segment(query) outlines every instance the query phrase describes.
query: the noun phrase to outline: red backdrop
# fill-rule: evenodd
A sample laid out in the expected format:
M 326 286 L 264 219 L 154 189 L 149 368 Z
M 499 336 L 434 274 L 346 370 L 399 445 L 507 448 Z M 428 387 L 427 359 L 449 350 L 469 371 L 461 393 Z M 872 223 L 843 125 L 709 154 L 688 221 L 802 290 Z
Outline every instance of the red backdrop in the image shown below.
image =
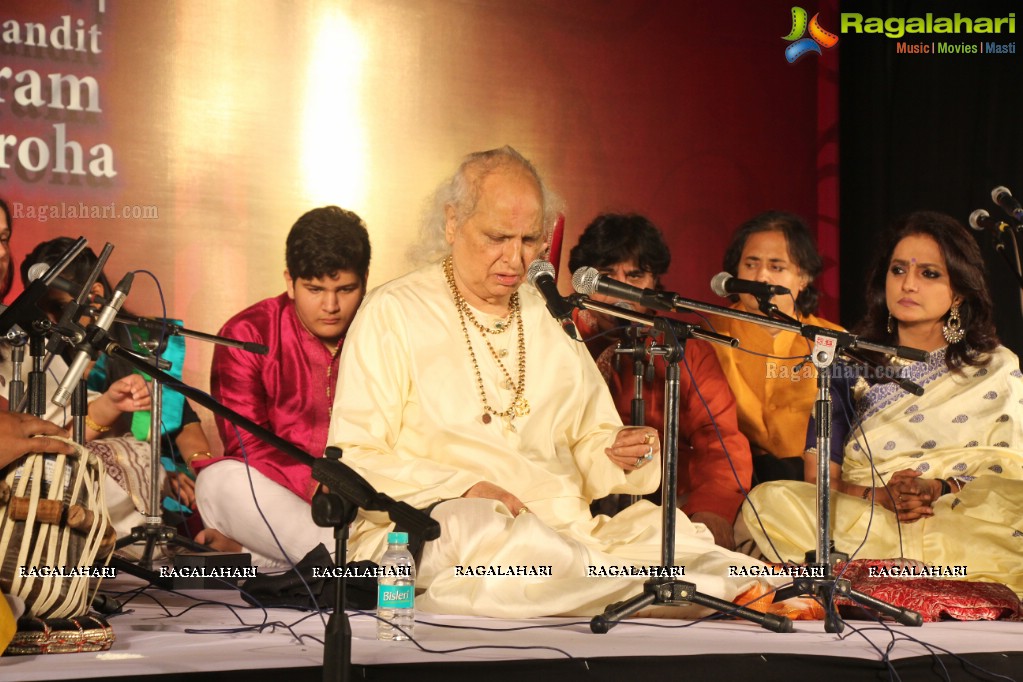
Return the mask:
M 307 2 L 204 2 L 146 3 L 117 0 L 8 0 L 0 10 L 4 40 L 0 76 L 0 133 L 7 136 L 0 196 L 23 207 L 15 221 L 13 249 L 17 261 L 39 241 L 61 234 L 87 236 L 97 252 L 107 240 L 117 247 L 108 270 L 115 279 L 127 269 L 151 269 L 161 280 L 170 314 L 211 333 L 242 306 L 282 291 L 283 239 L 294 219 L 311 206 L 335 203 L 357 211 L 368 222 L 374 248 L 371 287 L 406 271 L 405 249 L 414 236 L 423 200 L 466 152 L 509 143 L 531 158 L 567 204 L 563 263 L 583 226 L 602 210 L 643 212 L 663 228 L 673 251 L 674 265 L 664 284 L 685 296 L 714 301 L 708 285 L 732 230 L 751 215 L 767 209 L 795 210 L 821 231 L 821 245 L 832 267 L 837 258 L 837 161 L 836 49 L 789 64 L 784 57 L 792 3 L 776 0 L 748 3 L 523 0 Z M 56 150 L 57 126 L 82 146 L 87 165 L 94 144 L 108 144 L 115 176 L 55 172 L 56 153 L 45 171 L 26 172 L 39 158 L 16 156 L 26 137 L 37 137 Z M 96 78 L 100 111 L 60 109 L 47 104 L 18 104 L 30 70 L 38 75 L 43 93 L 54 73 Z M 155 217 L 58 218 L 44 221 L 26 216 L 28 207 L 108 206 L 155 212 Z M 64 18 L 85 37 L 85 50 L 27 46 L 26 23 L 41 23 L 50 33 Z M 190 341 L 185 379 L 207 387 L 210 347 Z M 138 279 L 128 305 L 146 315 L 159 312 L 155 287 Z M 824 313 L 837 319 L 837 269 L 824 275 Z M 821 5 L 823 25 L 838 28 L 833 1 L 806 5 L 811 14 Z

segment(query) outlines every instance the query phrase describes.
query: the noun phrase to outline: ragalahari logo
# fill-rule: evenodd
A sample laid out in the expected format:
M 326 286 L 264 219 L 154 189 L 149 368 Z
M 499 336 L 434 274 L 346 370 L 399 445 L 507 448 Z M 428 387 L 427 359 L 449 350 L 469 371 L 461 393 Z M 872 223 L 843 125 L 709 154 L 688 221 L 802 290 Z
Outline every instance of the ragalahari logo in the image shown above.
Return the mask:
M 819 14 L 815 14 L 808 23 L 807 18 L 807 13 L 802 7 L 792 7 L 792 28 L 790 33 L 782 39 L 792 42 L 785 50 L 786 60 L 792 64 L 809 52 L 821 53 L 821 47 L 828 48 L 834 47 L 838 41 L 838 36 L 822 28 L 819 23 Z M 810 37 L 803 37 L 808 29 Z

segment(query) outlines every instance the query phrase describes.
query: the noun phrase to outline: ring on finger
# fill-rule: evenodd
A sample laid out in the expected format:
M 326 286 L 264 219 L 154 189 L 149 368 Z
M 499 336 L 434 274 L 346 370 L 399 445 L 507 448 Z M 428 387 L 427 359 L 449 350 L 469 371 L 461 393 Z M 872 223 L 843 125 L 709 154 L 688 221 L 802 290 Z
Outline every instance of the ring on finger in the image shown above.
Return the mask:
M 649 461 L 653 459 L 653 450 L 652 445 L 649 445 L 646 453 L 642 456 L 642 460 Z
M 637 469 L 643 466 L 646 462 L 646 460 L 641 456 L 642 457 L 637 457 L 636 461 L 634 462 L 633 466 Z
M 644 442 L 646 444 L 650 444 L 654 442 L 655 436 L 653 433 L 648 433 L 645 435 Z

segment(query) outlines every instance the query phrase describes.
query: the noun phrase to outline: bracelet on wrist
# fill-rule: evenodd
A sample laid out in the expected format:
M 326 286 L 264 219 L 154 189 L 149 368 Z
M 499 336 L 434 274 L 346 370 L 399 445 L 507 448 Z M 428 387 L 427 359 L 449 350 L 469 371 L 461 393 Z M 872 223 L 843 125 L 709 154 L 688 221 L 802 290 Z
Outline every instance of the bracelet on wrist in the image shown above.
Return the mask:
M 190 465 L 196 459 L 211 459 L 214 457 L 212 453 L 208 451 L 201 451 L 193 453 L 185 458 L 186 464 Z
M 867 500 L 870 496 L 874 488 L 870 487 L 865 487 L 865 488 L 862 494 L 862 499 Z
M 939 496 L 943 496 L 952 492 L 952 489 L 949 483 L 946 479 L 939 479 L 941 489 Z
M 106 426 L 101 425 L 96 422 L 87 414 L 84 419 L 86 426 L 90 429 L 96 432 L 100 433 L 104 433 L 111 430 L 112 427 L 108 425 Z

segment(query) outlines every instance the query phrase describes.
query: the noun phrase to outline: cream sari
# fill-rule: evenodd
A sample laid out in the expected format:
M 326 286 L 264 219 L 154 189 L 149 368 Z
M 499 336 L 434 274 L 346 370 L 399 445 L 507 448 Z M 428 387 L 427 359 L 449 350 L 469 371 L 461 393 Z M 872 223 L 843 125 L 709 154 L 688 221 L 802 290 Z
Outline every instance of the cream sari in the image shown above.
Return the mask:
M 907 469 L 920 471 L 923 478 L 955 478 L 963 484 L 963 490 L 942 496 L 933 503 L 934 516 L 900 525 L 893 513 L 870 501 L 839 493 L 832 494 L 832 535 L 836 549 L 863 558 L 885 559 L 903 556 L 939 567 L 964 566 L 965 576 L 959 579 L 1001 582 L 1023 595 L 1023 378 L 1016 355 L 1001 346 L 993 352 L 986 367 L 964 367 L 961 372 L 949 372 L 944 365 L 944 350 L 932 354 L 931 361 L 910 366 L 908 377 L 925 388 L 924 396 L 914 397 L 891 383 L 871 386 L 855 398 L 863 429 L 855 428 L 845 445 L 842 478 L 851 483 L 867 486 L 885 483 L 895 472 Z M 815 546 L 816 496 L 813 484 L 774 481 L 755 488 L 743 508 L 744 519 L 760 550 L 770 559 L 776 558 L 775 547 L 783 559 L 801 561 L 805 552 Z M 756 507 L 760 523 L 749 505 Z M 869 464 L 872 456 L 876 471 Z

